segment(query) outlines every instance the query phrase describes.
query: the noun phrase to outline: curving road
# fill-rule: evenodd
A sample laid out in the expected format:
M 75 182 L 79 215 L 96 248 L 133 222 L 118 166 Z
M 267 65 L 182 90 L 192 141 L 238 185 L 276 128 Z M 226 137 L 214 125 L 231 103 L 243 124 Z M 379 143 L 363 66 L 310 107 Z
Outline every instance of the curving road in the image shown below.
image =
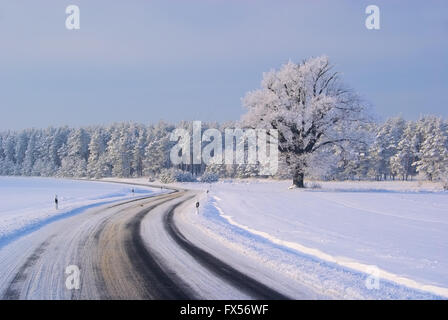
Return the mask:
M 196 194 L 192 191 L 178 189 L 170 193 L 141 199 L 133 200 L 89 210 L 82 214 L 53 223 L 8 245 L 0 250 L 0 298 L 5 299 L 207 299 L 236 298 L 251 299 L 286 299 L 288 298 L 230 266 L 215 256 L 196 246 L 185 237 L 179 229 L 174 220 L 175 210 L 178 206 L 192 199 Z M 65 268 L 70 265 L 79 266 L 81 277 L 80 288 L 76 290 L 67 290 Z

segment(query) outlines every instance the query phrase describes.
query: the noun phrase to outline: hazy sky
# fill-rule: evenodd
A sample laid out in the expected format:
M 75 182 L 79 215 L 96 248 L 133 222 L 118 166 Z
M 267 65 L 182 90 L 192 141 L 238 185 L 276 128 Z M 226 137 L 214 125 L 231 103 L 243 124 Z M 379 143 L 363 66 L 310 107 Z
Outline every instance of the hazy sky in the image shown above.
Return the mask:
M 170 121 L 187 120 L 220 121 L 238 119 L 244 111 L 240 100 L 246 92 L 259 87 L 263 72 L 276 68 L 290 59 L 297 62 L 311 56 L 326 54 L 342 73 L 344 81 L 373 105 L 377 113 L 383 117 L 400 114 L 409 119 L 416 119 L 422 114 L 448 115 L 448 5 L 447 1 L 359 1 L 309 1 L 211 0 L 155 1 L 43 0 L 39 1 L 1 0 L 0 8 L 0 130 L 67 125 L 107 124 L 116 121 L 154 122 L 162 119 Z M 81 30 L 70 31 L 65 28 L 65 7 L 71 4 L 79 5 L 81 13 Z M 366 30 L 364 9 L 370 4 L 377 4 L 381 10 L 381 30 Z

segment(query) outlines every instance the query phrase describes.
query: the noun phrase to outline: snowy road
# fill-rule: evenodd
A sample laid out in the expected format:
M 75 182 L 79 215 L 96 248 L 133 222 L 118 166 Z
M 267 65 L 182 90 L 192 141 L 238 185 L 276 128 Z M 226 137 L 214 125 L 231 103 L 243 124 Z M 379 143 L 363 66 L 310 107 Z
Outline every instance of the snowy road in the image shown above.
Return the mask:
M 0 298 L 5 299 L 209 299 L 233 298 L 238 299 L 282 299 L 286 297 L 228 265 L 218 258 L 197 247 L 185 238 L 175 222 L 176 208 L 189 202 L 197 194 L 193 191 L 177 190 L 172 193 L 106 205 L 88 210 L 82 214 L 57 221 L 22 237 L 0 249 Z M 80 289 L 70 289 L 66 287 L 66 267 L 76 265 L 80 270 Z

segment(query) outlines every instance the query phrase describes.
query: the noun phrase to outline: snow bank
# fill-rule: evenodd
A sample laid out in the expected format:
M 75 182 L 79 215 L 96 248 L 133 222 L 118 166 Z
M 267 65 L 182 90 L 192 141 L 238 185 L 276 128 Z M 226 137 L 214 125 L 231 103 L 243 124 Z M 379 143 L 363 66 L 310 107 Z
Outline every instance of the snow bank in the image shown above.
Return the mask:
M 303 257 L 307 256 L 320 262 L 340 266 L 325 269 L 329 278 L 334 273 L 333 282 L 339 282 L 339 289 L 354 285 L 363 297 L 388 298 L 422 298 L 421 292 L 428 292 L 434 295 L 448 297 L 448 193 L 441 191 L 439 184 L 411 182 L 343 182 L 321 183 L 322 188 L 317 190 L 287 190 L 289 182 L 257 181 L 239 181 L 200 186 L 210 189 L 206 206 L 202 207 L 202 221 L 198 222 L 213 235 L 235 240 L 234 232 L 243 235 L 241 243 L 267 242 L 286 252 L 296 252 L 301 255 L 289 260 L 297 262 L 297 273 L 304 264 Z M 374 265 L 383 284 L 378 292 L 360 290 Z M 355 284 L 345 276 L 336 275 L 340 268 L 357 273 L 361 283 Z M 401 291 L 393 285 L 413 289 Z M 264 249 L 256 249 L 257 256 Z M 200 187 L 196 183 L 189 187 Z M 322 266 L 316 266 L 316 273 Z M 272 254 L 266 249 L 265 255 Z M 227 228 L 224 233 L 220 228 Z

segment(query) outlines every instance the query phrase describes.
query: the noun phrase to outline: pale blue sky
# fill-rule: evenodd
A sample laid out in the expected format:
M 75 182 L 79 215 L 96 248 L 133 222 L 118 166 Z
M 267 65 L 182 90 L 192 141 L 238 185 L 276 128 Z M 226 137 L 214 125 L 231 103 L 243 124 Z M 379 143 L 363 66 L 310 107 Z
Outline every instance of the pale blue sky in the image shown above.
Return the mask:
M 377 113 L 383 117 L 400 114 L 409 119 L 416 119 L 422 114 L 448 115 L 448 3 L 444 1 L 359 1 L 294 1 L 226 0 L 142 1 L 43 0 L 39 1 L 1 0 L 0 5 L 0 130 L 65 125 L 107 124 L 116 121 L 154 122 L 162 119 L 170 121 L 186 120 L 221 121 L 238 119 L 243 111 L 240 100 L 244 93 L 258 87 L 263 73 L 289 60 L 300 61 L 310 56 L 326 54 L 343 74 L 344 80 L 372 104 Z M 65 30 L 65 7 L 70 4 L 78 4 L 81 11 L 81 31 Z M 370 31 L 365 28 L 365 9 L 368 4 L 377 4 L 381 10 L 381 31 Z

